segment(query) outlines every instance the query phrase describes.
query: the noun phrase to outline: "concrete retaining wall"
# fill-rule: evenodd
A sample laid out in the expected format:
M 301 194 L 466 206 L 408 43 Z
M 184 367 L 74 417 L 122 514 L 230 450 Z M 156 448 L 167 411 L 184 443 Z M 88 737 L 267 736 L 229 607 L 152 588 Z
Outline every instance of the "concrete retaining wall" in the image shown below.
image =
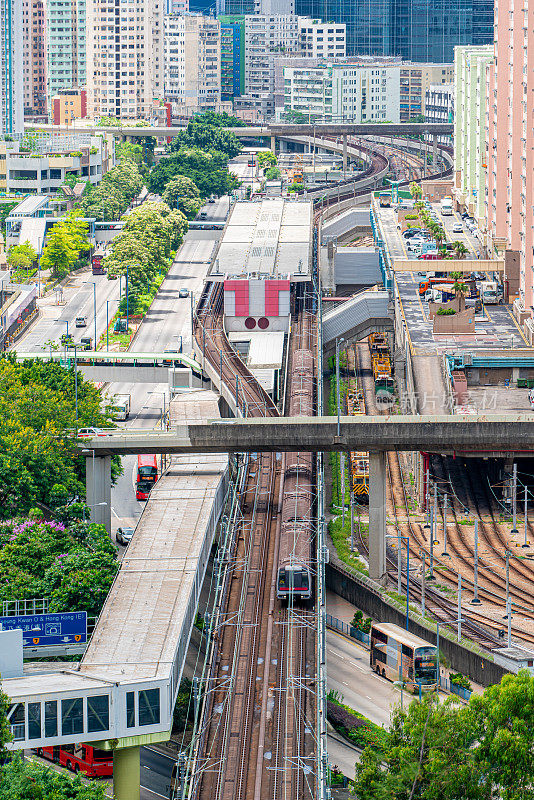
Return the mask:
M 334 563 L 328 563 L 326 567 L 326 587 L 360 609 L 374 620 L 380 622 L 389 622 L 405 627 L 405 614 L 390 604 L 381 596 L 355 579 Z M 453 669 L 461 673 L 482 686 L 487 686 L 499 682 L 508 671 L 492 661 L 467 649 L 460 644 L 440 636 L 440 651 L 450 662 Z M 409 629 L 412 633 L 435 644 L 437 639 L 435 632 L 410 619 Z

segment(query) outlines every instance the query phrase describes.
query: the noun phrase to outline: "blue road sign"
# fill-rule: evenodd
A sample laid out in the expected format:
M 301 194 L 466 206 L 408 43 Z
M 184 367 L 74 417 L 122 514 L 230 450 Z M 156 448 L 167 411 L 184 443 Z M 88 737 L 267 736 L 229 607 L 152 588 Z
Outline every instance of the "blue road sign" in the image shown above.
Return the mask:
M 4 630 L 23 629 L 23 646 L 31 647 L 38 646 L 87 643 L 87 612 L 74 612 L 71 613 L 42 614 L 0 617 L 0 623 Z

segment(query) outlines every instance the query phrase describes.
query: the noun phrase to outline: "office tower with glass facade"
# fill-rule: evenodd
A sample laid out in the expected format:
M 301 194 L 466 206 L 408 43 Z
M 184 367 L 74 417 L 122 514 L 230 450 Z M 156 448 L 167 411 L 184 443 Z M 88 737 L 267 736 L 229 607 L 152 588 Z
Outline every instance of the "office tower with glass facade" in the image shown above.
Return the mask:
M 295 14 L 346 24 L 348 54 L 379 56 L 386 55 L 399 56 L 406 61 L 429 62 L 453 62 L 455 45 L 481 45 L 493 42 L 493 0 L 402 0 L 296 0 Z M 242 2 L 245 0 L 226 0 L 232 2 Z

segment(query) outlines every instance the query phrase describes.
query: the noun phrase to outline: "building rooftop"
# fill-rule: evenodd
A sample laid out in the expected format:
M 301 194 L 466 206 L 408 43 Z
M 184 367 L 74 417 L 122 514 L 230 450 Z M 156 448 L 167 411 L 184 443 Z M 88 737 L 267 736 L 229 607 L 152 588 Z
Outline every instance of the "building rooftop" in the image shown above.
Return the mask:
M 308 280 L 311 249 L 312 202 L 285 199 L 277 197 L 254 201 L 240 201 L 235 204 L 218 249 L 210 274 L 212 280 L 222 280 L 226 277 L 248 277 L 285 278 L 290 276 L 292 280 Z
M 47 195 L 33 195 L 27 197 L 11 211 L 8 218 L 17 217 L 30 216 L 39 210 L 48 207 L 50 199 Z

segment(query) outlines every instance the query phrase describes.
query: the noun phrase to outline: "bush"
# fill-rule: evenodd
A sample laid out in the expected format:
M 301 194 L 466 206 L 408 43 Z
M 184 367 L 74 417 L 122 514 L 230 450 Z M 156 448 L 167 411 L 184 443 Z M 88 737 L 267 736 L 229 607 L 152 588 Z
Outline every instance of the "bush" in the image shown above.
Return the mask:
M 355 613 L 352 621 L 351 622 L 351 626 L 364 633 L 369 633 L 371 629 L 372 624 L 372 620 L 368 617 L 364 619 L 362 612 L 358 610 Z
M 456 314 L 456 313 L 455 309 L 449 308 L 440 307 L 437 312 L 437 315 L 444 316 L 451 316 Z
M 409 214 L 405 215 L 405 220 L 417 220 L 418 218 L 417 214 Z
M 349 707 L 341 703 L 334 693 L 329 693 L 327 701 L 327 717 L 337 732 L 362 749 L 368 746 L 384 751 L 388 741 L 388 734 L 381 726 L 377 725 Z
M 459 673 L 451 673 L 449 676 L 450 682 L 462 687 L 469 691 L 472 691 L 472 685 L 467 677 Z

